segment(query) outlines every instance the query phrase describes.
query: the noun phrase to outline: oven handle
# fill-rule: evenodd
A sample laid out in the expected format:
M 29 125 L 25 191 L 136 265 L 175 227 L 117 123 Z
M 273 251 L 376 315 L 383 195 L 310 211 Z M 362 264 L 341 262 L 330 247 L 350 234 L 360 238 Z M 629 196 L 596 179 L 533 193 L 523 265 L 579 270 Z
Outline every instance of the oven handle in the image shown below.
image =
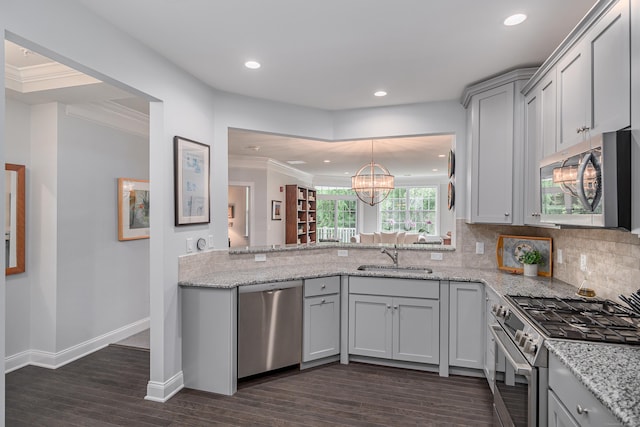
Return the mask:
M 499 324 L 491 324 L 490 329 L 496 343 L 499 347 L 512 367 L 514 368 L 516 374 L 525 376 L 529 378 L 531 377 L 533 368 L 525 358 L 520 353 Z M 503 335 L 506 339 L 502 339 Z

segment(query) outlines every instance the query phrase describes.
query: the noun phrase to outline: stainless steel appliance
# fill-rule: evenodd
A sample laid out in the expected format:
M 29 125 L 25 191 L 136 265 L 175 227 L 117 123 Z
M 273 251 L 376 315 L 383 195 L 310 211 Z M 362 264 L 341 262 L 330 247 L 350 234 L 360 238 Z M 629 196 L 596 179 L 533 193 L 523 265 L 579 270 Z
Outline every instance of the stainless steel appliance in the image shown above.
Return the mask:
M 543 343 L 548 338 L 640 345 L 640 316 L 623 306 L 607 300 L 575 298 L 552 298 L 514 295 L 504 297 L 504 305 L 495 305 L 491 308 L 498 322 L 490 327 L 496 343 L 496 371 L 502 360 L 506 361 L 505 369 L 495 374 L 494 395 L 494 404 L 498 425 L 507 426 L 547 426 L 548 353 Z
M 299 364 L 301 359 L 302 313 L 302 281 L 291 281 L 239 287 L 238 309 L 238 379 L 276 369 Z
M 631 131 L 625 130 L 595 135 L 588 140 L 542 160 L 540 164 L 541 222 L 563 225 L 630 229 L 631 225 Z

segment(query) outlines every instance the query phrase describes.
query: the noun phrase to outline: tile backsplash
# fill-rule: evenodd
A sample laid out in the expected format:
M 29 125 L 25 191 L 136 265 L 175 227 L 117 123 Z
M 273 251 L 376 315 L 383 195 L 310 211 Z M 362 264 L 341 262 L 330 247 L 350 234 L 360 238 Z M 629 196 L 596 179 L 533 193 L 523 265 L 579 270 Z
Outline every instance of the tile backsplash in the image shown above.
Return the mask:
M 498 235 L 503 234 L 549 237 L 553 238 L 553 276 L 572 285 L 579 287 L 585 278 L 599 297 L 606 298 L 619 302 L 618 295 L 623 294 L 627 295 L 640 289 L 640 238 L 632 233 L 616 230 L 594 229 L 555 229 L 531 227 L 522 227 L 476 224 L 467 224 L 462 220 L 458 220 L 457 229 L 462 252 L 475 255 L 475 241 L 485 242 L 486 258 L 481 263 L 497 267 L 495 253 L 491 249 L 495 249 Z M 587 273 L 580 270 L 580 255 L 585 255 L 587 260 Z M 558 263 L 558 249 L 562 250 L 562 264 Z
M 495 248 L 499 234 L 545 237 L 553 238 L 553 276 L 578 288 L 586 277 L 590 287 L 596 291 L 597 296 L 620 302 L 618 295 L 623 294 L 628 295 L 640 288 L 640 238 L 628 232 L 597 229 L 558 229 L 478 224 L 468 224 L 463 220 L 458 220 L 454 239 L 456 246 L 455 251 L 442 250 L 443 260 L 431 261 L 431 251 L 401 251 L 400 262 L 406 265 L 425 265 L 433 267 L 497 268 Z M 375 249 L 361 249 L 349 247 L 349 258 L 338 257 L 336 248 L 317 248 L 312 250 L 286 251 L 268 253 L 266 262 L 256 263 L 253 254 L 239 254 L 231 255 L 226 251 L 214 251 L 180 257 L 180 280 L 186 280 L 216 271 L 226 271 L 236 269 L 271 267 L 312 263 L 368 264 L 389 262 L 388 257 Z M 580 255 L 586 255 L 588 275 L 580 270 Z M 476 254 L 476 242 L 484 243 L 484 254 Z M 557 263 L 557 249 L 563 252 L 563 263 Z

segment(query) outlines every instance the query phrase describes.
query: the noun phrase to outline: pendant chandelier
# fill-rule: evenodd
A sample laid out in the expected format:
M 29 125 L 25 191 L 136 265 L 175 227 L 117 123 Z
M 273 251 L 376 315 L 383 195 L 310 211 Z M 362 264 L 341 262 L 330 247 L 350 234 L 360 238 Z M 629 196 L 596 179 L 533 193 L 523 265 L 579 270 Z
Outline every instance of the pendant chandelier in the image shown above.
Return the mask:
M 352 178 L 352 189 L 360 200 L 365 203 L 373 206 L 385 200 L 389 194 L 394 188 L 394 176 L 390 174 L 388 170 L 383 166 L 374 162 L 373 157 L 373 139 L 371 142 L 371 162 L 362 166 Z

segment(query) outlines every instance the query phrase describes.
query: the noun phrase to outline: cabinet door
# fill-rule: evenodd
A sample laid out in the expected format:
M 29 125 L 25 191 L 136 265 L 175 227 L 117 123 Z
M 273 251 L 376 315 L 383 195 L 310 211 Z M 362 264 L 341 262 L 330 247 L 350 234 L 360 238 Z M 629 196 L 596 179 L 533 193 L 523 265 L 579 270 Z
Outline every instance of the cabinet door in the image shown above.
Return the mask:
M 540 217 L 539 164 L 539 155 L 541 147 L 539 133 L 539 118 L 540 114 L 539 101 L 539 92 L 537 90 L 525 98 L 525 119 L 524 123 L 525 131 L 525 154 L 524 159 L 525 163 L 524 196 L 524 220 L 526 225 L 538 225 Z
M 392 300 L 390 297 L 353 294 L 349 296 L 349 353 L 366 356 L 385 358 L 392 358 L 392 310 L 391 306 Z
M 548 427 L 580 427 L 557 397 L 550 389 L 548 392 Z
M 322 358 L 339 354 L 340 350 L 340 299 L 339 294 L 304 298 L 303 359 L 303 363 Z
M 510 224 L 512 219 L 513 144 L 514 140 L 514 84 L 510 83 L 474 96 L 472 100 L 471 122 L 472 132 L 471 143 L 472 147 L 471 172 L 471 222 L 494 223 Z
M 592 81 L 591 114 L 592 134 L 622 129 L 630 125 L 630 39 L 629 16 L 629 2 L 621 0 L 586 34 L 590 45 Z
M 556 68 L 552 68 L 540 82 L 540 88 L 539 97 L 540 119 L 538 125 L 538 130 L 541 147 L 541 152 L 538 158 L 543 158 L 556 153 L 557 123 L 557 95 L 556 72 Z
M 449 366 L 483 369 L 485 327 L 483 315 L 485 304 L 483 295 L 484 285 L 475 283 L 450 282 L 450 326 L 449 349 Z
M 588 120 L 591 114 L 588 110 L 591 90 L 589 67 L 589 44 L 581 41 L 564 56 L 563 60 L 558 63 L 557 71 L 558 75 L 558 105 L 558 124 L 557 151 L 561 151 L 584 140 L 588 134 L 582 130 L 586 127 L 590 129 L 591 125 Z
M 437 364 L 439 363 L 439 300 L 408 298 L 393 298 L 393 359 L 398 360 Z

